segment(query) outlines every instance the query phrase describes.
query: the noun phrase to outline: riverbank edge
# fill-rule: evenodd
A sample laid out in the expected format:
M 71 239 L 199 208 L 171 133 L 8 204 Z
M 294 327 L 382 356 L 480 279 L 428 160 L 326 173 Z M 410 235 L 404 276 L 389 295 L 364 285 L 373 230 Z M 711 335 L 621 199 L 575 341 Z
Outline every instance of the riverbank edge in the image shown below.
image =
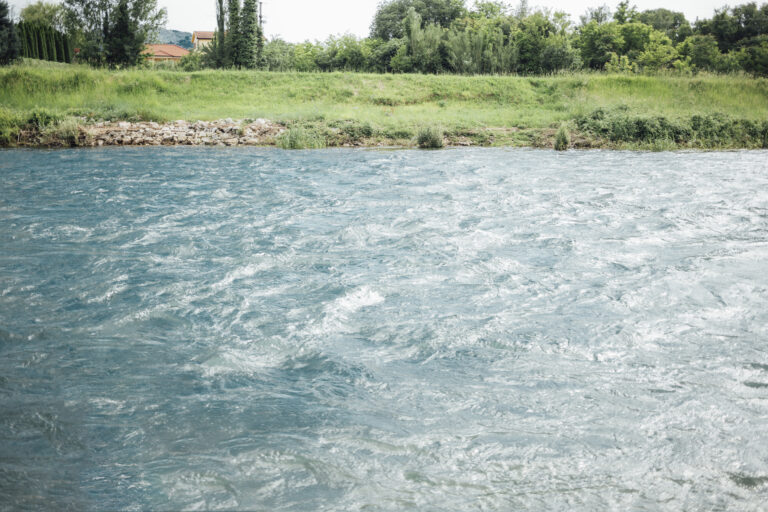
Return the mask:
M 377 133 L 366 124 L 353 123 L 341 127 L 323 123 L 279 123 L 264 119 L 197 121 L 180 120 L 162 123 L 147 121 L 89 122 L 83 119 L 69 118 L 46 125 L 29 126 L 17 132 L 14 138 L 0 141 L 0 148 L 79 148 L 121 146 L 207 146 L 230 147 L 279 147 L 285 149 L 311 149 L 341 147 L 374 148 L 416 148 L 421 147 L 418 136 L 395 138 Z M 710 150 L 765 149 L 765 143 L 736 143 L 732 139 L 726 143 L 701 140 L 678 142 L 662 139 L 645 142 L 616 142 L 580 131 L 574 122 L 562 124 L 560 128 L 530 129 L 491 127 L 469 131 L 442 132 L 442 142 L 430 147 L 506 147 L 555 149 L 558 131 L 566 130 L 569 135 L 566 149 L 642 150 L 660 151 L 689 149 Z

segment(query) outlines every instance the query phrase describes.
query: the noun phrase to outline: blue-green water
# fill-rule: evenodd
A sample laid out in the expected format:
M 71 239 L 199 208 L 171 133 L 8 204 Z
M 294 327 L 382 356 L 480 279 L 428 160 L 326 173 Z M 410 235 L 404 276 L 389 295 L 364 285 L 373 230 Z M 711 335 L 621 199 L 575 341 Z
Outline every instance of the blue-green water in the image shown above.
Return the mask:
M 233 509 L 274 511 L 615 510 L 766 510 L 768 499 L 768 152 L 666 154 L 472 149 L 435 152 L 334 150 L 309 152 L 160 148 L 0 152 L 0 510 Z

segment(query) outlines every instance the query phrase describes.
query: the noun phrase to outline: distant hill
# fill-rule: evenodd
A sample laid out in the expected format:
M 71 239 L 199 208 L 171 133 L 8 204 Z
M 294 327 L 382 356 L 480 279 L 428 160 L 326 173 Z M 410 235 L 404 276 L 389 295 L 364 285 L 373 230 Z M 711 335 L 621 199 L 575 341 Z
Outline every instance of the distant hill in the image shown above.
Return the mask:
M 192 40 L 191 42 L 192 33 L 185 32 L 174 30 L 160 29 L 158 36 L 159 43 L 175 44 L 183 48 L 192 49 Z

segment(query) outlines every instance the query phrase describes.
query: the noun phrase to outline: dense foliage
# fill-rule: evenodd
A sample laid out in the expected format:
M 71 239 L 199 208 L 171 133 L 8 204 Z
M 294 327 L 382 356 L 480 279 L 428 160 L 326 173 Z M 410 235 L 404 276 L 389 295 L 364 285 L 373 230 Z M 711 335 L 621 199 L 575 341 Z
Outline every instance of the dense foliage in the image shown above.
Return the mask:
M 534 75 L 580 70 L 604 70 L 616 73 L 647 73 L 670 72 L 690 74 L 702 71 L 720 73 L 744 72 L 756 76 L 768 76 L 768 4 L 748 3 L 716 10 L 712 18 L 688 22 L 683 13 L 663 8 L 640 11 L 627 0 L 620 2 L 613 12 L 606 6 L 589 9 L 575 24 L 565 12 L 530 8 L 525 0 L 514 8 L 499 0 L 479 0 L 469 9 L 464 0 L 384 0 L 377 9 L 368 39 L 347 35 L 330 36 L 326 41 L 290 43 L 275 37 L 267 43 L 259 23 L 258 0 L 215 0 L 217 11 L 216 37 L 211 45 L 182 59 L 181 69 L 226 68 L 313 72 L 350 71 L 385 73 L 516 74 Z M 131 66 L 141 61 L 144 44 L 151 41 L 165 19 L 165 10 L 157 8 L 157 0 L 63 0 L 63 7 L 40 1 L 24 9 L 18 28 L 0 28 L 10 34 L 0 42 L 0 59 L 9 63 L 13 55 L 68 62 L 75 46 L 79 49 L 78 60 L 96 65 Z
M 20 43 L 16 28 L 10 17 L 9 6 L 5 0 L 0 0 L 0 64 L 7 64 L 16 60 L 20 55 Z
M 80 50 L 78 58 L 93 65 L 132 66 L 141 61 L 145 44 L 153 39 L 166 20 L 166 10 L 157 8 L 157 0 L 64 0 L 65 14 L 65 23 L 68 32 L 75 40 Z
M 459 0 L 392 0 L 381 3 L 371 26 L 371 37 L 363 39 L 348 35 L 330 37 L 323 42 L 291 44 L 279 39 L 268 41 L 264 51 L 265 65 L 269 70 L 402 72 L 480 74 L 543 74 L 582 69 L 607 70 L 614 72 L 648 72 L 671 71 L 690 73 L 699 71 L 724 72 L 742 71 L 759 76 L 768 76 L 768 3 L 760 7 L 755 3 L 717 10 L 713 18 L 691 24 L 682 13 L 664 9 L 639 11 L 627 1 L 620 2 L 614 13 L 606 6 L 588 10 L 576 26 L 566 13 L 529 8 L 525 0 L 515 9 L 499 1 L 478 1 L 470 10 Z
M 57 30 L 50 25 L 39 22 L 34 22 L 22 21 L 17 25 L 17 29 L 21 43 L 21 57 L 50 61 L 69 63 L 72 61 L 72 48 L 70 38 L 64 33 Z
M 259 21 L 259 6 L 257 0 L 245 0 L 241 7 L 240 0 L 231 0 L 225 5 L 223 0 L 216 0 L 217 24 L 217 29 L 212 43 L 199 52 L 194 52 L 181 60 L 181 68 L 187 70 L 197 70 L 205 67 L 218 69 L 222 68 L 255 69 L 264 67 L 264 36 Z

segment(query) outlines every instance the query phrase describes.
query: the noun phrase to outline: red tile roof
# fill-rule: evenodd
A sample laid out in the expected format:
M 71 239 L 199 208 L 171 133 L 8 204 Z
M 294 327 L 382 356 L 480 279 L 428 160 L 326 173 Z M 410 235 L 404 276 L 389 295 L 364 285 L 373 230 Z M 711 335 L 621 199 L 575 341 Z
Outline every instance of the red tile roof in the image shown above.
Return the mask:
M 214 32 L 212 31 L 197 31 L 193 32 L 193 41 L 196 37 L 196 39 L 202 39 L 204 40 L 209 39 L 213 39 L 214 37 Z
M 189 50 L 173 44 L 148 44 L 144 52 L 152 57 L 171 58 L 180 58 L 189 54 Z

